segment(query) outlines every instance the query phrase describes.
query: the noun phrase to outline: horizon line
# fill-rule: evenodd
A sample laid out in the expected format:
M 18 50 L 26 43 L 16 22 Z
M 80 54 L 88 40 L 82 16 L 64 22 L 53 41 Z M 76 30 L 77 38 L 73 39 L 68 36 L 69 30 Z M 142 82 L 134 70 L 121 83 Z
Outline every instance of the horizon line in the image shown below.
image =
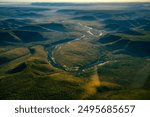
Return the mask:
M 86 4 L 91 3 L 150 3 L 150 1 L 144 1 L 146 2 L 141 1 L 137 1 L 125 2 L 126 1 L 120 2 L 115 1 L 113 2 L 66 2 L 68 1 L 64 2 L 66 1 L 62 2 L 58 2 L 60 1 L 56 2 L 49 2 L 51 1 L 47 2 L 45 1 L 41 2 L 37 1 L 38 2 L 34 1 L 34 2 L 25 1 L 19 2 L 21 1 L 12 2 L 8 1 L 2 2 L 0 0 L 0 3 L 82 3 Z

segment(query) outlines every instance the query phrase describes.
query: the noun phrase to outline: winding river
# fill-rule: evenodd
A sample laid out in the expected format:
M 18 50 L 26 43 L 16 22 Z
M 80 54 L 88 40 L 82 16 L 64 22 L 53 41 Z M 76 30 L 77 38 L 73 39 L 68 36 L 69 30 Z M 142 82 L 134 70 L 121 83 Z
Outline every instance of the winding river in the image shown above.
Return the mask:
M 82 36 L 75 39 L 66 39 L 62 40 L 52 43 L 52 47 L 51 51 L 48 51 L 48 56 L 49 64 L 51 64 L 56 67 L 63 70 L 68 71 L 70 71 L 69 67 L 68 69 L 67 66 L 62 66 L 56 62 L 56 61 L 53 55 L 53 50 L 60 48 L 61 50 L 61 46 L 67 43 L 70 43 L 81 40 L 81 39 L 85 38 L 85 37 L 90 35 L 94 37 L 96 37 L 98 36 L 95 36 L 92 32 L 93 28 L 82 24 L 80 23 L 78 23 L 78 25 L 83 27 L 85 30 L 85 34 L 82 35 Z M 76 69 L 76 71 L 81 70 L 79 71 L 84 71 L 84 69 L 92 67 L 96 65 L 98 65 L 106 63 L 107 62 L 96 60 L 98 61 L 95 61 L 82 67 L 78 69 Z M 99 31 L 99 33 L 98 37 L 102 37 L 101 36 L 103 35 L 102 31 Z

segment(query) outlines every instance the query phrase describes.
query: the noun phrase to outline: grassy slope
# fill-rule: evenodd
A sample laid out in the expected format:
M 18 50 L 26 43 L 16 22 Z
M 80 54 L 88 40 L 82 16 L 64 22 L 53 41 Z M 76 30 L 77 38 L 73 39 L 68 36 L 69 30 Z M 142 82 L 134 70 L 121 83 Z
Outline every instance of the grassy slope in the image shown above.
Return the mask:
M 68 67 L 83 66 L 90 63 L 91 62 L 96 61 L 98 59 L 99 53 L 99 46 L 97 45 L 93 45 L 88 42 L 84 41 L 77 41 L 79 42 L 74 42 L 66 44 L 65 44 L 62 46 L 61 46 L 54 51 L 54 57 L 56 58 L 56 62 L 57 62 L 63 66 L 64 65 L 66 65 Z
M 110 82 L 119 85 L 119 87 L 111 87 L 111 85 L 107 85 L 101 86 L 97 88 L 97 93 L 89 98 L 90 99 L 150 99 L 150 90 L 149 92 L 150 87 L 148 84 L 150 78 L 149 77 L 150 73 L 149 68 L 150 70 L 150 61 L 142 59 L 143 60 L 137 59 L 133 59 L 131 60 L 123 60 L 104 65 L 104 66 L 99 67 L 98 72 L 102 81 L 105 82 Z
M 44 50 L 42 46 L 35 46 L 31 48 L 35 50 L 35 54 L 32 55 L 28 57 L 25 62 L 19 62 L 16 60 L 13 64 L 9 62 L 8 66 L 13 66 L 14 68 L 23 63 L 25 63 L 26 67 L 19 72 L 15 73 L 9 73 L 5 74 L 5 76 L 0 75 L 0 99 L 79 99 L 80 96 L 82 92 L 84 92 L 83 88 L 79 85 L 84 83 L 82 79 L 76 78 L 76 77 L 72 75 L 59 70 L 48 64 L 47 58 L 47 54 Z M 10 67 L 9 70 L 14 70 L 14 69 Z M 6 71 L 8 71 L 8 67 L 6 67 Z M 7 83 L 10 82 L 12 83 Z

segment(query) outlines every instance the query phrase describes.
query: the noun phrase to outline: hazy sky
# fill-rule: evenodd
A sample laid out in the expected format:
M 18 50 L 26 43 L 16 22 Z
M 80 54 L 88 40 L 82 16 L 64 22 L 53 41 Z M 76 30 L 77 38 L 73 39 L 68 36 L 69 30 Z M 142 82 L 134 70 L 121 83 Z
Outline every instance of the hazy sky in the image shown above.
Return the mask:
M 150 2 L 150 0 L 0 0 L 0 2 Z

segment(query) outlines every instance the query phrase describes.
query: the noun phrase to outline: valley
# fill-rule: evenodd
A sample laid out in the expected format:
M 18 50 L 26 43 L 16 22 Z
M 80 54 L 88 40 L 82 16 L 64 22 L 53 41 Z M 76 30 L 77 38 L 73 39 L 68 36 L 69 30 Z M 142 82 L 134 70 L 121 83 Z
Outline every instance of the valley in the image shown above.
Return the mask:
M 51 100 L 55 99 L 58 100 L 101 100 L 105 99 L 110 100 L 118 99 L 124 100 L 131 99 L 138 99 L 142 100 L 146 99 L 150 99 L 150 29 L 149 31 L 150 23 L 150 3 L 144 3 L 95 3 L 79 4 L 73 3 L 25 3 L 27 4 L 18 3 L 10 4 L 12 3 L 0 4 L 0 73 L 0 99 L 10 99 Z

